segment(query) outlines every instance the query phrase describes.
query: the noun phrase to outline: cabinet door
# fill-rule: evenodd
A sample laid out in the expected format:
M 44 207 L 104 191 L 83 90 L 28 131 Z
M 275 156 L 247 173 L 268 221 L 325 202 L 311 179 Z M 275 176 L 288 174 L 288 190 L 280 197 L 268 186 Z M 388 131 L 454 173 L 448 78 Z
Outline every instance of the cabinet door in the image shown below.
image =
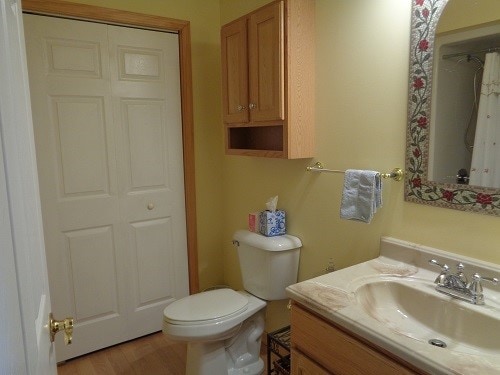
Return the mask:
M 222 78 L 223 88 L 222 92 L 223 106 L 223 119 L 225 123 L 245 123 L 249 121 L 248 110 L 248 66 L 247 43 L 247 19 L 242 19 L 222 28 L 221 33 L 222 65 Z
M 327 371 L 307 357 L 298 351 L 292 349 L 291 374 L 294 375 L 327 375 L 331 373 Z
M 249 54 L 250 118 L 251 122 L 263 121 L 284 120 L 284 27 L 283 2 L 277 2 L 261 9 L 250 16 L 249 23 Z
M 292 366 L 294 366 L 295 354 L 299 351 L 305 356 L 330 372 L 339 375 L 411 375 L 420 374 L 424 372 L 415 372 L 404 364 L 396 357 L 390 356 L 369 345 L 334 325 L 314 315 L 294 302 L 292 306 L 291 321 L 291 345 L 296 350 L 292 354 Z M 291 372 L 296 374 L 301 372 Z

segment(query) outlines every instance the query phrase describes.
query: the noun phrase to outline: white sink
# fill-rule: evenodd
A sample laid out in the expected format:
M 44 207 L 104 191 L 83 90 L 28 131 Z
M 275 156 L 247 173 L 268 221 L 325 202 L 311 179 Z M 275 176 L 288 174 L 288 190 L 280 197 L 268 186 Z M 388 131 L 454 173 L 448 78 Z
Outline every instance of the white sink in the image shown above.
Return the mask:
M 371 280 L 357 287 L 354 291 L 356 301 L 366 313 L 395 332 L 417 340 L 428 342 L 432 345 L 440 347 L 444 344 L 447 350 L 457 351 L 474 354 L 486 354 L 500 355 L 500 340 L 498 336 L 500 329 L 500 311 L 493 306 L 476 306 L 469 303 L 457 300 L 435 291 L 433 283 L 426 280 L 392 277 L 380 277 Z

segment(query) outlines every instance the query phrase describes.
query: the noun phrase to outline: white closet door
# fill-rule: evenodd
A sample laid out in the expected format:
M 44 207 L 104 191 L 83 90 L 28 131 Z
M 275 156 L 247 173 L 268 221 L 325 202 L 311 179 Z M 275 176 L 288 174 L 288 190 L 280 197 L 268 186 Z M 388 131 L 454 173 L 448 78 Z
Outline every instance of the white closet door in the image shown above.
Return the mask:
M 129 309 L 133 313 L 128 321 L 129 329 L 138 336 L 161 329 L 163 310 L 172 299 L 189 294 L 183 168 L 178 36 L 173 34 L 109 26 L 109 39 L 113 109 L 117 138 L 117 152 L 119 163 L 120 219 L 124 226 L 123 246 L 130 248 L 129 259 L 130 267 L 127 280 Z
M 162 317 L 161 310 L 174 299 L 188 294 L 188 281 L 181 140 L 180 136 L 178 51 L 176 35 L 138 30 L 80 21 L 25 15 L 25 24 L 37 154 L 50 284 L 54 311 L 75 318 L 74 341 L 70 347 L 56 341 L 57 361 L 64 360 L 161 329 Z M 116 35 L 133 35 L 133 43 Z M 177 62 L 176 70 L 170 68 L 172 54 Z

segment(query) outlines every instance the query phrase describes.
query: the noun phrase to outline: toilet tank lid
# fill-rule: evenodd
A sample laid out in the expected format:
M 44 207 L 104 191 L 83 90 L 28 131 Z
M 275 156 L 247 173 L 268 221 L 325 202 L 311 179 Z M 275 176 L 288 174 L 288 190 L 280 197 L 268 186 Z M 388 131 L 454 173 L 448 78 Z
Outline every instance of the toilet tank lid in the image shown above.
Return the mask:
M 300 239 L 294 236 L 288 234 L 279 236 L 267 237 L 263 235 L 245 230 L 238 230 L 233 234 L 233 239 L 237 241 L 251 246 L 257 248 L 269 251 L 282 251 L 294 249 L 302 247 L 302 243 Z

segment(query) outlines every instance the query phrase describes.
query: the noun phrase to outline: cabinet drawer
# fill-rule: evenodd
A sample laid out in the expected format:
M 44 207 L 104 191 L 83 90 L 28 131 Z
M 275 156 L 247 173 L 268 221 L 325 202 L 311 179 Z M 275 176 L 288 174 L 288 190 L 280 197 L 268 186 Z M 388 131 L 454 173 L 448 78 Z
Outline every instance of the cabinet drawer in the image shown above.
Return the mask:
M 328 322 L 314 315 L 299 305 L 293 303 L 291 318 L 291 336 L 292 348 L 301 352 L 332 373 L 340 375 L 389 375 L 420 374 L 399 363 L 393 358 L 376 350 Z M 292 367 L 295 358 L 292 354 Z
M 330 374 L 330 373 L 317 364 L 307 357 L 300 352 L 292 349 L 291 353 L 292 353 L 293 360 L 291 366 L 291 373 L 299 375 L 326 375 Z

